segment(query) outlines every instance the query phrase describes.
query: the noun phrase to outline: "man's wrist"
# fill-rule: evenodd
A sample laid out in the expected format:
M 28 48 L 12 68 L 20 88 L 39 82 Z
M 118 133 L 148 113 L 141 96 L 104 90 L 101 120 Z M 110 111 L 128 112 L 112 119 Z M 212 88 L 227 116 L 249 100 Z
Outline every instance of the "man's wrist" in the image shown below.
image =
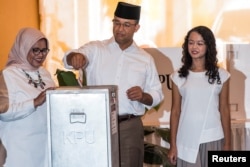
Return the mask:
M 145 96 L 145 94 L 146 93 L 142 92 L 142 96 L 140 100 L 138 100 L 142 103 L 143 103 L 145 99 L 144 100 Z

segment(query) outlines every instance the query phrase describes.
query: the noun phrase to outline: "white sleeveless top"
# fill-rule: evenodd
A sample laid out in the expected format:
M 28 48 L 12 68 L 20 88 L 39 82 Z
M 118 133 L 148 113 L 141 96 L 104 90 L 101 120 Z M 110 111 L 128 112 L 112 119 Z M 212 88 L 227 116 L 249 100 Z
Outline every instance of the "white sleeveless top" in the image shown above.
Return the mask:
M 187 78 L 180 78 L 178 73 L 176 70 L 171 76 L 171 78 L 178 87 L 180 93 L 182 97 L 181 109 L 181 113 L 179 123 L 177 135 L 177 144 L 178 156 L 179 158 L 191 163 L 195 163 L 197 156 L 200 143 L 204 143 L 218 140 L 223 138 L 224 136 L 220 118 L 219 107 L 219 95 L 221 91 L 223 84 L 231 75 L 225 70 L 219 67 L 219 71 L 221 82 L 221 84 L 208 84 L 208 78 L 205 74 L 205 72 L 195 72 L 189 71 L 189 74 Z

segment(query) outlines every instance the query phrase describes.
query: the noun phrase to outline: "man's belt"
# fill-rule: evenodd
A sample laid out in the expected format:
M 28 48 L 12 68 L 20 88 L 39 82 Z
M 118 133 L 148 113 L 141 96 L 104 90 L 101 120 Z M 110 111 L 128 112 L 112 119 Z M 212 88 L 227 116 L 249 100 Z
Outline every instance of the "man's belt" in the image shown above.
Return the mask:
M 129 120 L 133 118 L 138 117 L 138 116 L 131 114 L 126 114 L 128 115 L 124 115 L 118 116 L 118 120 L 119 124 L 120 122 Z

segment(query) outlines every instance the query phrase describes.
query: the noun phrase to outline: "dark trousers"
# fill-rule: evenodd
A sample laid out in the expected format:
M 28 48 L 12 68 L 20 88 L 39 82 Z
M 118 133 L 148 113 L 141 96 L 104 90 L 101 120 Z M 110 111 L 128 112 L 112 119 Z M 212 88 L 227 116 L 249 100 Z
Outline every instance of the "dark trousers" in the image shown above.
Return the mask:
M 119 123 L 119 131 L 120 151 L 120 166 L 123 167 L 143 167 L 144 153 L 144 135 L 143 126 L 142 122 L 141 117 L 136 117 L 131 119 L 130 119 Z

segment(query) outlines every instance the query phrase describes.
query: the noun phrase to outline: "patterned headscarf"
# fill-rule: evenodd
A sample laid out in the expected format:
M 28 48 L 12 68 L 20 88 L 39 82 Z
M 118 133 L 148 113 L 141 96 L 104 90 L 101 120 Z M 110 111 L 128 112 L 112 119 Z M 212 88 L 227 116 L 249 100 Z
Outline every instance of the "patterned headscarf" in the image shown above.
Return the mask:
M 32 66 L 31 66 L 27 59 L 28 54 L 32 46 L 41 39 L 43 38 L 46 39 L 47 47 L 48 49 L 49 42 L 48 44 L 48 40 L 42 32 L 34 28 L 28 28 L 21 28 L 17 35 L 14 43 L 11 49 L 9 54 L 8 59 L 6 66 L 15 66 L 21 68 L 25 70 L 35 70 L 38 69 Z

